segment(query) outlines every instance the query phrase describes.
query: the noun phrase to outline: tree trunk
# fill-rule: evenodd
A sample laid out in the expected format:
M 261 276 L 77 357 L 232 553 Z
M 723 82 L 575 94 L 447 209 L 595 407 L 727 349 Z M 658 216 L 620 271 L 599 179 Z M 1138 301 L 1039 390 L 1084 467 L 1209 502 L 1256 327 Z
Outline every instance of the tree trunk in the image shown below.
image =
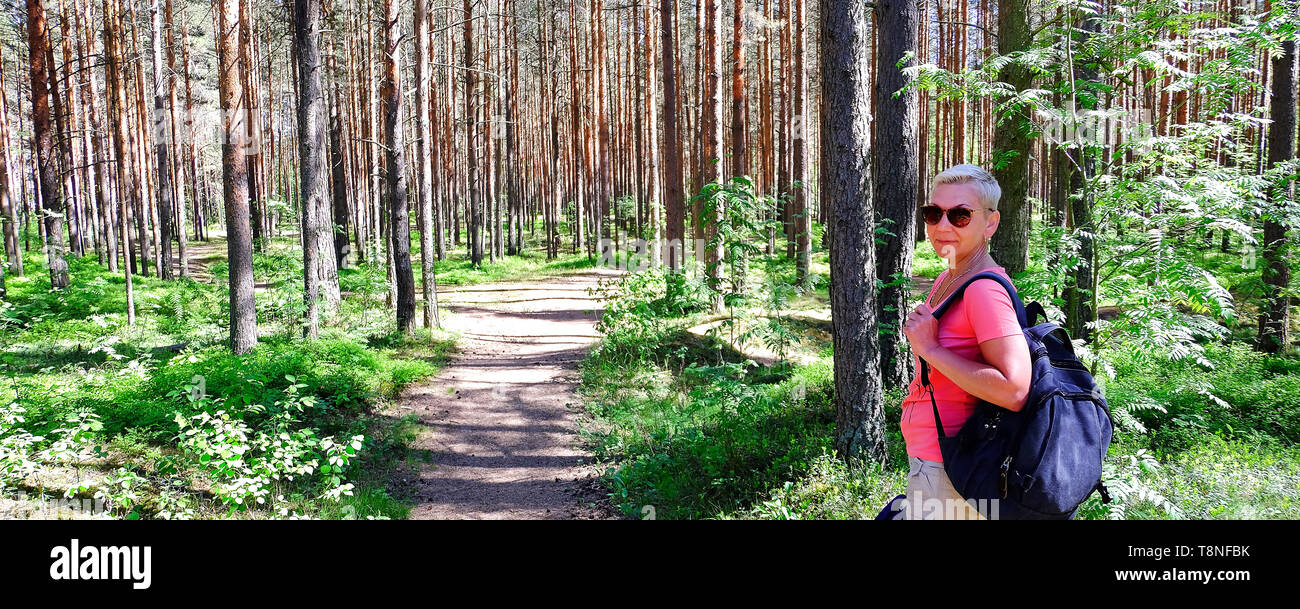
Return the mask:
M 731 128 L 732 150 L 732 167 L 733 177 L 745 176 L 747 172 L 746 159 L 745 69 L 744 42 L 743 38 L 744 28 L 743 14 L 745 9 L 745 0 L 735 0 L 733 13 L 732 68 L 732 123 Z
M 1066 286 L 1065 297 L 1066 329 L 1071 337 L 1090 343 L 1092 338 L 1088 323 L 1095 321 L 1095 271 L 1096 245 L 1093 215 L 1093 196 L 1090 182 L 1096 171 L 1096 156 L 1088 149 L 1075 149 L 1081 170 L 1071 171 L 1070 190 L 1077 194 L 1069 198 L 1072 226 L 1079 244 L 1078 249 L 1079 262 Z M 1100 88 L 1095 67 L 1100 61 L 1098 57 L 1078 53 L 1074 58 L 1076 79 L 1083 83 Z M 1084 15 L 1078 49 L 1089 49 L 1088 40 L 1093 33 L 1099 32 L 1100 24 L 1096 15 Z M 1093 95 L 1076 96 L 1077 100 L 1071 104 L 1081 111 L 1093 111 L 1098 109 Z M 1080 137 L 1077 126 L 1069 136 L 1076 138 Z
M 173 180 L 172 198 L 175 215 L 172 225 L 178 241 L 179 275 L 183 277 L 189 277 L 188 260 L 188 239 L 186 233 L 186 216 L 185 191 L 186 177 L 182 162 L 182 156 L 179 139 L 180 135 L 179 125 L 177 120 L 176 55 L 175 27 L 172 0 L 165 0 L 165 14 L 167 33 L 166 41 L 168 73 L 166 79 L 167 87 L 170 134 L 168 142 L 173 148 L 171 173 Z
M 390 235 L 393 269 L 397 287 L 397 323 L 399 330 L 408 335 L 413 334 L 415 319 L 415 289 L 410 257 L 410 223 L 403 129 L 400 122 L 402 111 L 401 51 L 399 44 L 402 37 L 399 7 L 395 0 L 384 0 L 386 29 L 385 46 L 385 75 L 381 95 L 384 111 L 384 130 L 386 153 L 387 187 Z
M 1283 295 L 1290 282 L 1289 253 L 1289 237 L 1285 220 L 1286 202 L 1294 197 L 1294 184 L 1289 180 L 1271 189 L 1271 209 L 1264 219 L 1263 258 L 1265 263 L 1262 272 L 1263 281 L 1268 285 L 1259 317 L 1258 348 L 1265 353 L 1285 353 L 1290 347 L 1289 298 Z M 1282 53 L 1272 59 L 1273 82 L 1270 114 L 1272 121 L 1268 136 L 1268 163 L 1270 169 L 1295 157 L 1296 152 L 1297 56 L 1295 39 L 1282 42 Z
M 427 0 L 415 0 L 414 15 L 414 28 L 416 45 L 415 76 L 417 82 L 415 112 L 416 116 L 417 148 L 417 176 L 421 183 L 419 201 L 421 224 L 420 230 L 422 273 L 422 288 L 424 297 L 423 320 L 426 328 L 441 327 L 437 309 L 436 282 L 434 275 L 434 264 L 436 256 L 434 241 L 433 195 L 432 136 L 433 130 L 429 122 L 429 113 L 431 78 L 429 67 L 430 49 L 428 26 Z
M 707 55 L 703 129 L 704 144 L 702 152 L 704 167 L 704 180 L 721 185 L 723 180 L 721 151 L 722 147 L 721 59 L 718 44 L 721 38 L 721 21 L 718 0 L 706 0 L 704 5 Z M 715 312 L 722 310 L 724 305 L 722 291 L 724 253 L 722 244 L 718 238 L 719 223 L 723 219 L 720 196 L 712 211 L 702 220 L 706 229 L 705 261 L 709 286 L 714 292 L 712 307 Z
M 218 78 L 220 105 L 223 115 L 223 193 L 226 219 L 231 323 L 231 347 L 235 354 L 248 353 L 258 342 L 252 262 L 253 238 L 250 224 L 248 164 L 245 152 L 249 130 L 246 121 L 250 120 L 246 99 L 244 74 L 241 69 L 240 24 L 240 0 L 218 0 L 218 29 L 216 33 L 219 62 Z
M 1032 141 L 1020 124 L 1032 113 L 1032 108 L 1023 107 L 1016 110 L 1015 115 L 995 129 L 993 174 L 1001 187 L 1002 195 L 999 205 L 1000 224 L 991 241 L 990 253 L 1011 275 L 1025 271 L 1028 258 L 1028 234 L 1031 222 L 1031 205 L 1028 199 L 1029 181 L 1029 158 Z M 1032 41 L 1028 21 L 1029 6 L 1027 0 L 998 0 L 998 52 L 1003 55 L 1027 50 Z M 1008 64 L 999 75 L 999 79 L 1016 92 L 1027 90 L 1032 82 L 1032 76 L 1026 68 L 1017 64 Z
M 661 33 L 664 77 L 664 143 L 665 147 L 664 170 L 664 190 L 666 213 L 666 228 L 665 233 L 667 241 L 665 251 L 670 269 L 679 271 L 684 263 L 684 242 L 685 236 L 682 165 L 676 100 L 677 94 L 676 52 L 673 14 L 675 9 L 672 0 L 660 0 Z
M 27 0 L 27 29 L 30 53 L 30 66 L 33 121 L 33 143 L 41 184 L 43 223 L 45 229 L 47 255 L 52 289 L 59 290 L 68 287 L 70 279 L 67 262 L 64 258 L 63 214 L 59 204 L 61 199 L 53 130 L 51 124 L 51 104 L 49 87 L 53 66 L 48 63 L 50 40 L 45 10 L 41 0 Z
M 332 210 L 333 224 L 338 226 L 337 232 L 333 232 L 333 253 L 336 263 L 336 269 L 348 268 L 349 263 L 348 256 L 350 252 L 349 239 L 349 208 L 348 201 L 349 185 L 347 179 L 346 162 L 342 147 L 342 133 L 343 127 L 339 109 L 342 100 L 336 90 L 335 103 L 331 110 L 330 141 L 332 192 L 333 205 Z
M 109 120 L 112 127 L 115 159 L 118 208 L 118 235 L 121 241 L 122 262 L 125 284 L 128 325 L 134 325 L 135 319 L 131 258 L 133 254 L 129 241 L 129 198 L 124 193 L 128 179 L 127 149 L 128 145 L 126 125 L 123 120 Z M 124 117 L 126 101 L 121 65 L 124 60 L 120 40 L 120 10 L 117 0 L 104 0 L 104 24 L 105 88 L 108 101 L 109 117 Z
M 652 20 L 652 8 L 649 4 L 645 7 L 642 21 L 644 29 L 644 46 L 647 80 L 645 88 L 648 131 L 646 141 L 647 176 L 646 183 L 646 204 L 648 208 L 648 223 L 651 229 L 650 244 L 647 251 L 651 265 L 659 265 L 661 258 L 660 250 L 664 234 L 662 218 L 661 187 L 659 174 L 658 115 L 656 100 L 658 89 L 658 78 L 655 54 Z M 671 63 L 665 63 L 665 71 L 671 71 Z M 672 104 L 669 100 L 665 105 Z M 671 100 L 671 96 L 664 99 Z
M 243 175 L 247 182 L 247 190 L 250 206 L 250 224 L 253 243 L 258 252 L 264 251 L 265 242 L 268 237 L 265 233 L 265 203 L 258 185 L 260 146 L 260 121 L 259 96 L 256 91 L 258 83 L 255 71 L 257 67 L 253 49 L 254 34 L 252 30 L 253 24 L 250 13 L 254 0 L 239 0 L 239 68 L 242 74 L 243 84 L 241 91 L 243 108 L 246 108 L 246 117 L 242 123 L 247 132 L 242 140 L 250 144 L 244 152 L 244 159 L 247 167 Z
M 811 254 L 812 216 L 808 202 L 807 171 L 807 145 L 808 119 L 806 105 L 806 81 L 804 65 L 805 47 L 805 25 L 804 0 L 794 0 L 794 21 L 792 27 L 793 44 L 791 136 L 792 140 L 793 220 L 796 237 L 796 282 L 803 283 L 807 281 Z M 868 107 L 863 112 L 870 112 Z M 865 54 L 862 60 L 867 61 Z
M 320 308 L 318 303 L 327 299 L 326 277 L 338 274 L 335 265 L 331 207 L 329 200 L 329 158 L 326 105 L 321 73 L 323 69 L 318 45 L 322 24 L 322 0 L 295 0 L 294 41 L 298 64 L 300 91 L 298 99 L 298 122 L 301 168 L 302 216 L 302 239 L 304 270 L 304 296 L 306 307 L 304 325 L 304 335 L 313 338 L 318 337 Z M 335 301 L 329 308 L 337 305 L 337 287 L 335 287 Z
M 792 32 L 793 26 L 789 7 L 783 2 L 778 5 L 778 19 L 781 23 L 779 51 L 781 58 L 778 82 L 780 97 L 776 135 L 778 142 L 776 147 L 777 159 L 776 181 L 785 245 L 783 249 L 785 259 L 794 259 L 797 245 L 794 204 L 791 189 L 791 143 L 792 103 L 791 84 Z
M 160 0 L 151 0 L 150 6 L 152 30 L 151 34 L 153 91 L 154 95 L 153 131 L 156 166 L 158 177 L 157 200 L 157 211 L 159 218 L 160 244 L 159 253 L 160 259 L 159 276 L 164 279 L 173 279 L 171 240 L 172 223 L 173 191 L 169 148 L 172 134 L 158 132 L 166 124 L 167 98 L 167 90 L 164 80 L 164 72 L 162 38 L 162 13 Z
M 469 197 L 468 238 L 471 260 L 474 267 L 481 267 L 483 258 L 482 209 L 483 202 L 478 173 L 478 155 L 480 151 L 477 147 L 481 108 L 475 104 L 475 96 L 477 92 L 475 48 L 473 33 L 474 23 L 474 6 L 471 0 L 464 0 L 464 54 L 465 62 L 463 74 L 465 81 L 465 110 L 467 114 L 467 138 L 468 146 L 466 152 L 467 173 L 466 177 Z
M 732 145 L 732 162 L 733 179 L 748 175 L 746 133 L 745 60 L 743 35 L 744 31 L 743 15 L 745 8 L 744 0 L 736 0 L 733 13 L 732 84 L 732 123 L 731 127 Z M 733 274 L 730 278 L 733 293 L 743 294 L 747 291 L 746 278 L 748 274 L 748 266 L 747 255 L 736 252 L 727 252 L 728 257 L 733 259 Z M 757 190 L 757 182 L 752 184 Z
M 821 114 L 821 193 L 830 214 L 830 258 L 836 414 L 835 446 L 839 457 L 846 460 L 862 458 L 884 463 L 887 457 L 876 320 L 875 249 L 873 245 L 871 183 L 869 50 L 868 9 L 863 3 L 852 0 L 821 0 L 821 97 L 824 110 Z
M 5 252 L 8 259 L 7 264 L 12 274 L 21 278 L 24 273 L 21 251 L 19 245 L 19 208 L 23 203 L 22 198 L 16 196 L 14 183 L 17 179 L 14 172 L 10 149 L 10 133 L 8 112 L 0 112 L 0 146 L 2 150 L 3 166 L 0 170 L 0 224 L 3 225 L 3 236 Z M 0 108 L 8 108 L 8 103 L 5 82 L 5 64 L 3 60 L 3 45 L 0 45 Z
M 878 37 L 876 68 L 873 166 L 874 188 L 873 199 L 880 208 L 881 227 L 889 232 L 876 235 L 880 241 L 876 246 L 877 276 L 886 284 L 880 294 L 877 311 L 881 327 L 880 344 L 881 380 L 886 389 L 904 386 L 912 380 L 912 359 L 907 353 L 902 327 L 908 315 L 913 255 L 916 241 L 915 204 L 919 178 L 917 163 L 917 91 L 911 88 L 894 98 L 893 93 L 902 89 L 908 80 L 896 65 L 905 53 L 917 51 L 918 20 L 920 16 L 917 3 L 911 0 L 877 0 L 874 29 Z
M 193 89 L 191 78 L 192 65 L 189 53 L 188 34 L 188 19 L 182 23 L 181 34 L 182 63 L 184 70 L 187 126 L 186 133 L 189 144 L 188 151 L 190 196 L 194 211 L 193 220 L 196 240 L 206 240 L 205 220 L 209 217 L 201 204 L 199 182 L 200 178 L 197 141 L 197 132 L 195 120 L 193 97 Z

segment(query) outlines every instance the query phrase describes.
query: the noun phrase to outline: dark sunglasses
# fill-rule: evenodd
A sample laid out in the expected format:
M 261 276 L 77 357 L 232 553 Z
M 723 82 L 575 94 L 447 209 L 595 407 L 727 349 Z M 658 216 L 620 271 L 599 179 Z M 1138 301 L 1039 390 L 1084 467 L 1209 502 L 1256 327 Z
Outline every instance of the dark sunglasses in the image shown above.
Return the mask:
M 974 210 L 966 207 L 954 207 L 946 210 L 949 223 L 958 228 L 965 227 L 970 223 Z M 937 225 L 940 221 L 944 214 L 945 210 L 936 205 L 924 205 L 919 210 L 925 222 L 929 225 Z

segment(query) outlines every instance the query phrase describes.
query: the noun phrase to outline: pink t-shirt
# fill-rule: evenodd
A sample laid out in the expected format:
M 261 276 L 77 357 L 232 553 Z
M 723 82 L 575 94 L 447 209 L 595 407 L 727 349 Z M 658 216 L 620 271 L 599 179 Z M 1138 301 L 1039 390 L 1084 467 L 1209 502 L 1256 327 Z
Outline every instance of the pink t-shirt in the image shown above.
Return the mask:
M 1000 284 L 990 279 L 981 279 L 968 286 L 962 298 L 954 303 L 938 321 L 938 343 L 962 357 L 986 364 L 978 344 L 996 338 L 1023 334 L 1011 298 Z M 919 364 L 914 355 L 916 375 L 909 387 L 909 395 L 903 400 L 901 427 L 908 455 L 931 461 L 942 461 L 929 393 L 922 387 Z M 979 399 L 960 388 L 931 365 L 929 376 L 946 435 L 956 434 L 975 409 Z M 936 279 L 930 295 L 948 274 L 946 270 Z M 1011 279 L 1003 267 L 995 267 L 989 270 Z

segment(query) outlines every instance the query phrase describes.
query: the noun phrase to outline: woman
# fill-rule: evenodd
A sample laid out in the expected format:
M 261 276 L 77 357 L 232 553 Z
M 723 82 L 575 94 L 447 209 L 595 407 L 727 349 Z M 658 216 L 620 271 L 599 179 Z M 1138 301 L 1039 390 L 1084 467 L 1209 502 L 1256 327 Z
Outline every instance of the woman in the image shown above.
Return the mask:
M 1016 412 L 1024 407 L 1030 389 L 1031 367 L 1029 352 L 1010 297 L 999 283 L 988 278 L 974 282 L 938 321 L 931 314 L 970 277 L 987 270 L 1011 279 L 988 253 L 988 243 L 999 224 L 1000 187 L 990 174 L 973 165 L 957 165 L 934 177 L 930 204 L 922 207 L 928 240 L 937 254 L 948 262 L 948 269 L 937 278 L 927 301 L 915 308 L 902 328 L 914 354 L 930 364 L 929 378 L 946 435 L 956 435 L 981 399 Z M 905 519 L 980 519 L 980 514 L 962 500 L 945 474 L 929 392 L 922 387 L 918 372 L 904 401 L 901 426 L 910 462 Z

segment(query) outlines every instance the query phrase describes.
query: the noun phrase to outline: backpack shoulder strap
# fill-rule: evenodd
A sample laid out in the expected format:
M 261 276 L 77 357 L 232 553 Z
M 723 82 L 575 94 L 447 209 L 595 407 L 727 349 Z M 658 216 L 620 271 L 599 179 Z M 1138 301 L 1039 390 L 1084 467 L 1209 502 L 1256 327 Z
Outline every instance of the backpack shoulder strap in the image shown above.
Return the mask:
M 964 293 L 967 287 L 975 281 L 986 278 L 996 280 L 1008 293 L 1016 312 L 1017 318 L 1021 328 L 1029 327 L 1027 312 L 1025 307 L 1013 285 L 1004 277 L 992 271 L 982 271 L 964 282 L 933 314 L 936 319 L 940 318 Z M 937 431 L 940 438 L 946 437 L 929 378 L 929 364 L 922 358 L 918 358 L 920 365 L 920 374 L 923 386 L 929 389 Z
M 1028 325 L 1025 327 L 1031 327 L 1037 325 L 1037 319 L 1041 317 L 1045 321 L 1050 321 L 1048 318 L 1044 308 L 1039 302 L 1033 302 L 1026 306 L 1026 309 Z

